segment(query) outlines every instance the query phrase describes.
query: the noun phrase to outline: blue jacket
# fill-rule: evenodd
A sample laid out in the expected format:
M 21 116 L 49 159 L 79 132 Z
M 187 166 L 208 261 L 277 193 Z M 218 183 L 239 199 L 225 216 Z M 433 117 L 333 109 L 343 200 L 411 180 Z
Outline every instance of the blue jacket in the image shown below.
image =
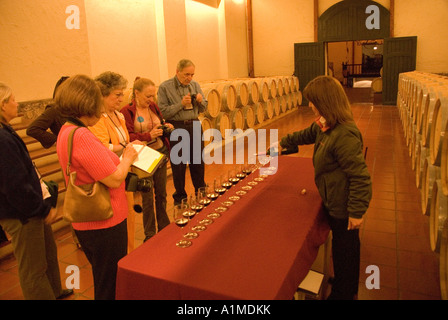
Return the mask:
M 50 205 L 43 200 L 41 185 L 35 169 L 25 144 L 11 126 L 0 124 L 0 219 L 19 219 L 24 225 L 31 217 L 46 217 L 51 209 Z

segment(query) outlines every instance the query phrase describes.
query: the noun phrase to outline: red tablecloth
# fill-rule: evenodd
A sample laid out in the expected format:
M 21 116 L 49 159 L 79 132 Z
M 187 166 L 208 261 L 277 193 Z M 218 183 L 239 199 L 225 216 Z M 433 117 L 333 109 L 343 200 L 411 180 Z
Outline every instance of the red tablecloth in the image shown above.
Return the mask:
M 291 299 L 298 286 L 305 277 L 316 257 L 319 247 L 327 239 L 329 228 L 321 206 L 321 199 L 314 183 L 314 171 L 311 159 L 292 157 L 280 157 L 278 163 L 278 172 L 255 186 L 202 232 L 190 248 L 178 248 L 175 244 L 188 230 L 236 192 L 258 175 L 258 171 L 250 175 L 232 188 L 201 212 L 182 230 L 173 223 L 125 257 L 118 264 L 116 299 L 183 299 L 192 300 L 233 299 L 256 300 Z M 306 194 L 301 194 L 302 189 L 306 189 Z

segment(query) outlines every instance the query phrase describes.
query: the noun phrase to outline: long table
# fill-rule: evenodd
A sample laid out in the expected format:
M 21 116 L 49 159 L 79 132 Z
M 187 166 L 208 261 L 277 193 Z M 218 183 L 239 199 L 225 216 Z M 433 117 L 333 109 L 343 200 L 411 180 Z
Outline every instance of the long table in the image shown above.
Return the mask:
M 298 286 L 306 276 L 317 255 L 319 247 L 327 240 L 329 227 L 322 209 L 322 202 L 314 183 L 314 171 L 311 159 L 282 156 L 278 158 L 278 168 L 277 173 L 258 183 L 224 212 L 198 236 L 189 248 L 179 248 L 174 244 L 191 228 L 244 186 L 258 176 L 257 172 L 252 173 L 233 187 L 194 217 L 183 230 L 172 223 L 156 235 L 121 260 L 118 265 L 116 299 L 195 300 L 256 300 L 291 299 Z

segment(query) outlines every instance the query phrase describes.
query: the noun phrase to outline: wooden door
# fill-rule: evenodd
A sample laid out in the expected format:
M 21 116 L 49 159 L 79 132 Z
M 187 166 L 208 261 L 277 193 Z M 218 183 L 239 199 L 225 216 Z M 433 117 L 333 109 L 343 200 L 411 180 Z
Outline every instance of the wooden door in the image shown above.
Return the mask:
M 415 71 L 416 65 L 417 37 L 401 37 L 399 38 L 389 38 L 384 40 L 383 63 L 383 104 L 392 105 L 396 105 L 397 99 L 399 74 L 404 72 Z
M 315 42 L 311 43 L 294 43 L 295 70 L 294 75 L 299 78 L 300 86 L 300 91 L 302 91 L 309 82 L 317 76 L 325 74 L 325 47 L 323 42 Z M 308 103 L 304 97 L 302 100 L 302 105 L 307 105 Z

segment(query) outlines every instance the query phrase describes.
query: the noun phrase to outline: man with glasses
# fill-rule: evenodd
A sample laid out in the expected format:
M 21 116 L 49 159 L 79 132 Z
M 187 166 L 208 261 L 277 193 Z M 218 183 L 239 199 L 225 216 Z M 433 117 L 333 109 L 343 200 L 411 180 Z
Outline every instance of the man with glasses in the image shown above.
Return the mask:
M 204 147 L 202 139 L 202 130 L 198 115 L 206 110 L 208 102 L 205 98 L 200 86 L 193 78 L 195 71 L 195 66 L 192 61 L 185 59 L 178 62 L 175 76 L 163 82 L 158 89 L 158 104 L 163 116 L 167 122 L 172 123 L 175 129 L 184 129 L 188 134 L 189 141 L 183 141 L 185 137 L 184 131 L 172 134 L 171 147 L 172 152 L 170 156 L 171 165 L 175 190 L 173 196 L 175 204 L 179 204 L 183 198 L 187 198 L 185 187 L 185 176 L 187 163 L 189 164 L 190 174 L 196 193 L 200 187 L 205 187 L 204 174 L 204 163 L 202 157 L 202 151 Z M 178 143 L 182 143 L 182 148 L 175 147 Z M 189 146 L 188 150 L 183 146 Z

